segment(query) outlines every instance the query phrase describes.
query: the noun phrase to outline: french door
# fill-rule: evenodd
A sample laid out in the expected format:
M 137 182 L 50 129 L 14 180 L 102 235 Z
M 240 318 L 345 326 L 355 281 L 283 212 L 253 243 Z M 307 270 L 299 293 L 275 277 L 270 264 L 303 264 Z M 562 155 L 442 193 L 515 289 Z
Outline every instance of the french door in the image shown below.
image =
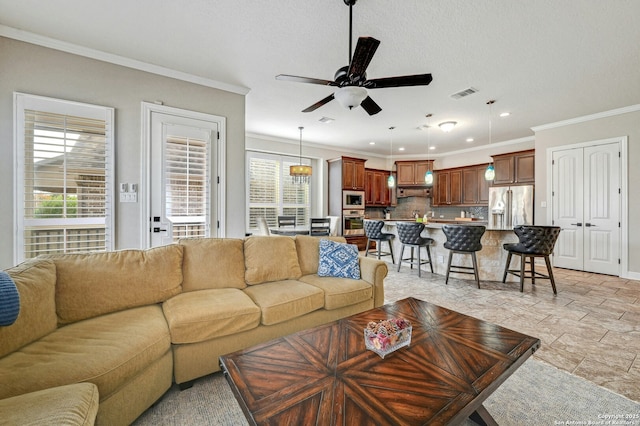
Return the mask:
M 149 195 L 147 212 L 148 225 L 145 226 L 147 247 L 170 244 L 181 238 L 219 236 L 219 209 L 217 205 L 219 198 L 219 176 L 216 165 L 219 149 L 220 121 L 189 117 L 189 111 L 177 112 L 150 111 L 148 115 L 149 163 L 146 191 Z
M 562 228 L 554 253 L 554 265 L 559 267 L 613 275 L 620 275 L 621 201 L 621 163 L 619 142 L 597 144 L 597 141 L 593 145 L 554 151 L 552 165 L 553 224 Z

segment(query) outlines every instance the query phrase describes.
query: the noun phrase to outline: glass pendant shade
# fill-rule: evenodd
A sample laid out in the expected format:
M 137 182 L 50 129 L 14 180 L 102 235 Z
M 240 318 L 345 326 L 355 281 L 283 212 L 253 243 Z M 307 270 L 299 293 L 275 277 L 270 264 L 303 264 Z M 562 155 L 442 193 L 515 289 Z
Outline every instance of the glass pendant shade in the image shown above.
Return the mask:
M 353 86 L 347 86 L 339 89 L 334 93 L 334 97 L 343 107 L 351 110 L 355 107 L 359 106 L 362 102 L 367 96 L 367 90 L 361 87 Z
M 495 177 L 495 172 L 493 164 L 489 164 L 485 172 L 485 180 L 489 181 L 493 181 Z
M 391 174 L 390 174 L 387 180 L 387 184 L 389 188 L 391 188 L 395 187 L 395 179 L 393 175 Z
M 424 180 L 426 185 L 432 185 L 433 183 L 433 174 L 431 170 L 428 170 L 425 174 Z

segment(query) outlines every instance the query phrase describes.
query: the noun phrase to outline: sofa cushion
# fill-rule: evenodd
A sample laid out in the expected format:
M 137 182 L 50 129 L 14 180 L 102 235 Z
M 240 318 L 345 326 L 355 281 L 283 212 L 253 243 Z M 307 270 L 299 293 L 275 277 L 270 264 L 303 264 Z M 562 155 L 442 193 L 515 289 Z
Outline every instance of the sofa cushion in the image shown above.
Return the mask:
M 356 280 L 348 278 L 322 277 L 314 274 L 301 277 L 299 280 L 317 287 L 323 290 L 324 294 L 324 309 L 331 310 L 352 305 L 368 300 L 373 299 L 373 285 L 363 280 Z
M 260 308 L 252 301 L 250 297 L 237 288 L 203 290 L 183 293 L 169 299 L 163 303 L 163 310 L 168 323 L 173 344 L 179 344 L 200 342 L 254 328 L 260 324 L 261 314 Z
M 110 252 L 86 254 L 52 255 L 57 269 L 56 302 L 59 324 L 66 324 L 107 313 L 150 304 L 162 302 L 172 296 L 181 292 L 183 245 L 172 244 L 147 250 L 126 250 Z
M 324 303 L 324 296 L 322 290 L 314 286 L 295 280 L 280 281 L 251 286 L 244 290 L 260 308 L 262 313 L 261 323 L 265 325 L 271 325 L 293 319 L 323 307 Z
M 56 329 L 57 325 L 55 298 L 56 268 L 52 260 L 46 260 L 33 259 L 24 262 L 6 271 L 15 283 L 20 296 L 21 310 L 19 316 L 12 325 L 0 328 L 0 358 L 50 333 Z
M 0 400 L 0 417 L 3 425 L 62 425 L 71 426 L 75 425 L 82 426 L 89 426 L 94 424 L 97 415 L 99 403 L 99 396 L 97 386 L 91 383 L 78 383 L 43 390 Z
M 299 265 L 300 265 L 302 275 L 316 274 L 318 270 L 319 256 L 319 245 L 320 239 L 328 239 L 332 241 L 345 243 L 346 239 L 343 237 L 328 236 L 316 237 L 301 235 L 297 235 L 295 239 Z
M 192 239 L 181 239 L 178 243 L 184 246 L 183 263 L 183 281 L 182 285 L 183 291 L 190 291 L 217 288 L 237 288 L 241 289 L 247 287 L 245 282 L 244 243 L 243 239 L 203 238 L 194 238 Z
M 356 279 L 360 279 L 360 271 L 358 257 L 359 253 L 356 245 L 334 242 L 326 239 L 322 239 L 319 244 L 319 258 L 318 275 L 328 277 L 336 277 Z
M 247 284 L 251 285 L 283 280 L 300 278 L 301 274 L 294 238 L 286 236 L 253 236 L 245 239 L 244 243 L 245 263 L 245 280 Z
M 151 305 L 109 314 L 61 327 L 54 332 L 0 359 L 0 399 L 57 386 L 87 381 L 96 384 L 99 390 L 101 400 L 108 398 L 126 383 L 146 369 L 152 363 L 170 351 L 170 334 L 160 305 Z

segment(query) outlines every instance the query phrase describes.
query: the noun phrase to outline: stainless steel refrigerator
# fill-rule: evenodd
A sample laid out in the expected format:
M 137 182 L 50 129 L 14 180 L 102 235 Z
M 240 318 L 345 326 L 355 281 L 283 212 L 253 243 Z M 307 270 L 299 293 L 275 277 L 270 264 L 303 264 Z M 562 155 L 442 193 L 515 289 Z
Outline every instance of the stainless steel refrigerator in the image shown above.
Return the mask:
M 488 229 L 511 229 L 515 226 L 520 225 L 533 225 L 534 217 L 534 189 L 533 185 L 520 185 L 518 186 L 490 187 L 489 191 L 489 205 L 488 214 L 489 218 Z

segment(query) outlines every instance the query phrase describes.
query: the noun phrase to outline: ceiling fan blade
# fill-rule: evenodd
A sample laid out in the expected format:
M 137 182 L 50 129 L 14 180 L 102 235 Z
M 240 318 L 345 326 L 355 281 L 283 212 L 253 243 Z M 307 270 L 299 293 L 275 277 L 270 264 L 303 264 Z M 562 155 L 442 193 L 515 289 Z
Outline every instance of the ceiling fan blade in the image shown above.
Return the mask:
M 352 82 L 356 82 L 362 79 L 365 74 L 366 70 L 374 55 L 381 41 L 371 37 L 359 37 L 348 71 L 348 75 Z
M 417 75 L 413 75 L 383 78 L 367 80 L 365 87 L 370 89 L 381 88 L 428 85 L 432 80 L 432 74 L 419 74 Z
M 315 110 L 329 102 L 334 99 L 334 94 L 332 94 L 314 104 L 303 110 L 301 111 L 306 113 L 311 112 Z
M 337 84 L 335 82 L 328 80 L 312 78 L 297 76 L 291 75 L 281 74 L 276 76 L 276 80 L 287 81 L 302 83 L 318 84 L 321 85 L 336 86 Z
M 380 112 L 382 110 L 381 109 L 375 101 L 373 101 L 371 97 L 367 96 L 361 103 L 360 106 L 370 115 L 374 115 Z

